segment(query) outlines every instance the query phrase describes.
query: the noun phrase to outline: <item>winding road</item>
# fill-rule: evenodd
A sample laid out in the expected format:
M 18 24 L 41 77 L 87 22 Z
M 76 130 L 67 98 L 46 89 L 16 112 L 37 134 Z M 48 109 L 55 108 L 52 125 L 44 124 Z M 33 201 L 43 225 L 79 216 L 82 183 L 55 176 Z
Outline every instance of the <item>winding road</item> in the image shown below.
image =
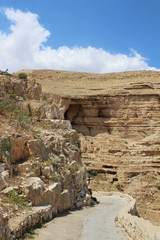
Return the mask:
M 36 231 L 38 235 L 35 238 L 35 240 L 92 240 L 126 240 L 128 239 L 123 233 L 120 228 L 116 227 L 114 220 L 118 212 L 125 206 L 127 202 L 123 198 L 115 196 L 101 196 L 97 199 L 101 203 L 93 207 L 87 207 L 82 210 L 74 211 L 69 212 L 69 214 L 65 214 L 56 218 L 47 224 L 45 228 L 42 228 Z

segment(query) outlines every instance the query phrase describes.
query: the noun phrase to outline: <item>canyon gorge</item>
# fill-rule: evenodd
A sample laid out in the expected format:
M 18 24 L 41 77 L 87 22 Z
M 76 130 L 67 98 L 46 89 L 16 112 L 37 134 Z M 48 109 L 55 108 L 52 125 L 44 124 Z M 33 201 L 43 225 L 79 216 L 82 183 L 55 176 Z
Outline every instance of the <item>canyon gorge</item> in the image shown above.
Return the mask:
M 115 191 L 131 195 L 136 201 L 136 208 L 139 216 L 149 221 L 156 226 L 160 226 L 160 113 L 160 73 L 155 71 L 144 71 L 104 74 L 81 73 L 50 70 L 22 70 L 11 75 L 0 72 L 0 132 L 1 142 L 0 177 L 1 181 L 0 186 L 1 209 L 0 214 L 1 218 L 0 223 L 4 227 L 0 234 L 0 239 L 14 239 L 14 236 L 19 237 L 30 227 L 52 218 L 58 214 L 68 209 L 80 208 L 87 205 L 95 204 L 95 199 L 91 196 L 89 188 L 95 191 L 102 191 L 106 192 Z M 14 194 L 29 204 L 30 208 L 20 209 L 14 205 L 9 198 Z M 26 73 L 28 78 L 19 78 L 19 73 Z M 19 219 L 16 223 L 13 217 L 16 213 Z

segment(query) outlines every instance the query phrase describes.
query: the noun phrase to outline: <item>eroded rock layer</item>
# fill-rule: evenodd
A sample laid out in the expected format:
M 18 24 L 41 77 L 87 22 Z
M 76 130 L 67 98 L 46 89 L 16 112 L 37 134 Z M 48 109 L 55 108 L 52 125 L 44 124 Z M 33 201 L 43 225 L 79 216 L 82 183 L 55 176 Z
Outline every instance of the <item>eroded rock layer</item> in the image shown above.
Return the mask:
M 160 176 L 160 136 L 159 132 L 160 126 L 159 116 L 160 112 L 160 96 L 152 94 L 134 95 L 125 96 L 123 95 L 90 97 L 82 99 L 72 99 L 69 107 L 65 115 L 66 119 L 70 120 L 73 126 L 78 132 L 82 133 L 81 137 L 82 149 L 82 160 L 86 165 L 89 172 L 95 171 L 100 174 L 105 175 L 106 184 L 105 189 L 113 188 L 117 187 L 121 190 L 128 192 L 133 196 L 137 198 L 137 204 L 139 212 L 142 216 L 150 219 L 155 223 L 159 223 L 160 206 L 159 202 L 160 198 L 159 190 L 157 189 Z M 102 185 L 98 187 L 101 189 Z
M 160 73 L 153 71 L 145 71 L 105 74 L 73 73 L 47 70 L 43 71 L 39 70 L 28 70 L 29 77 L 35 77 L 38 82 L 42 84 L 42 90 L 46 92 L 45 97 L 46 101 L 50 103 L 55 102 L 61 110 L 61 117 L 70 121 L 74 129 L 79 132 L 81 137 L 82 155 L 82 159 L 91 175 L 91 187 L 96 190 L 121 190 L 129 193 L 137 199 L 137 205 L 139 214 L 145 218 L 147 218 L 155 224 L 160 224 L 159 216 L 160 212 L 160 140 L 160 116 Z
M 122 95 L 116 95 L 114 96 L 104 96 L 90 97 L 82 99 L 72 99 L 71 103 L 68 110 L 65 114 L 66 119 L 70 120 L 74 128 L 85 135 L 94 136 L 100 133 L 107 133 L 113 136 L 117 136 L 123 138 L 131 138 L 138 139 L 152 134 L 159 130 L 160 126 L 159 116 L 160 104 L 160 95 L 132 95 L 128 96 Z
M 88 190 L 86 178 L 86 169 L 81 160 L 80 151 L 80 143 L 78 133 L 72 127 L 69 121 L 63 120 L 63 115 L 61 110 L 56 104 L 48 103 L 44 100 L 40 85 L 33 80 L 23 79 L 18 78 L 4 72 L 0 73 L 0 240 L 7 240 L 18 239 L 29 229 L 41 224 L 45 221 L 50 220 L 58 214 L 69 209 L 77 208 L 96 203 L 92 200 Z

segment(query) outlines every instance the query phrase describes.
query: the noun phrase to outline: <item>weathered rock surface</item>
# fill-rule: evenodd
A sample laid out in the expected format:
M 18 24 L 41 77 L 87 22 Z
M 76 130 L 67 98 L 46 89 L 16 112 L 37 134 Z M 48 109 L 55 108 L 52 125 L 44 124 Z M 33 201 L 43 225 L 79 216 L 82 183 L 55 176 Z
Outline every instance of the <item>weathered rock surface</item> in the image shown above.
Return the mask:
M 71 73 L 55 71 L 28 70 L 28 80 L 19 79 L 13 76 L 0 76 L 0 141 L 6 139 L 12 145 L 1 145 L 0 165 L 2 165 L 0 173 L 0 189 L 2 198 L 0 205 L 6 215 L 11 218 L 20 211 L 19 220 L 23 210 L 18 209 L 16 204 L 6 205 L 4 199 L 8 198 L 10 192 L 16 194 L 33 206 L 48 205 L 46 213 L 41 212 L 33 214 L 22 224 L 9 222 L 9 228 L 7 228 L 7 217 L 0 216 L 2 229 L 0 239 L 12 239 L 14 234 L 18 238 L 28 226 L 33 226 L 42 221 L 42 216 L 46 215 L 46 219 L 50 219 L 58 213 L 69 208 L 80 208 L 91 203 L 91 198 L 88 192 L 86 181 L 86 170 L 81 161 L 81 157 L 89 172 L 93 174 L 93 170 L 99 174 L 92 179 L 90 185 L 95 189 L 110 190 L 117 189 L 130 193 L 137 201 L 137 209 L 140 215 L 158 225 L 160 209 L 159 204 L 160 198 L 159 183 L 160 179 L 159 160 L 160 155 L 159 142 L 159 131 L 160 123 L 159 119 L 160 101 L 160 73 L 148 71 L 106 74 Z M 11 105 L 11 112 L 7 111 L 6 102 Z M 72 127 L 80 133 L 81 144 L 77 133 Z M 26 121 L 27 117 L 31 119 L 32 125 Z M 12 187 L 7 190 L 8 186 Z
M 69 121 L 64 120 L 64 113 L 62 108 L 55 104 L 46 102 L 39 84 L 32 80 L 19 79 L 10 75 L 8 76 L 0 76 L 0 171 L 0 239 L 4 240 L 17 239 L 22 236 L 26 230 L 54 217 L 58 214 L 69 209 L 76 208 L 77 202 L 81 201 L 81 207 L 90 204 L 86 179 L 86 169 L 81 163 L 79 135 L 72 127 Z M 28 210 L 27 203 L 30 207 Z M 16 221 L 14 220 L 16 215 Z
M 105 74 L 72 73 L 68 72 L 31 70 L 29 74 L 36 77 L 39 82 L 42 86 L 42 90 L 48 93 L 44 96 L 50 104 L 55 101 L 63 110 L 65 119 L 69 120 L 77 131 L 81 133 L 82 159 L 86 165 L 88 171 L 96 170 L 98 174 L 91 182 L 91 188 L 102 190 L 119 189 L 129 193 L 137 199 L 137 209 L 141 216 L 150 220 L 155 224 L 160 224 L 159 219 L 160 210 L 159 206 L 160 198 L 159 184 L 160 178 L 160 161 L 159 140 L 160 136 L 159 132 L 160 128 L 159 114 L 160 106 L 160 73 L 153 71 L 145 71 Z M 45 85 L 43 83 L 45 78 Z

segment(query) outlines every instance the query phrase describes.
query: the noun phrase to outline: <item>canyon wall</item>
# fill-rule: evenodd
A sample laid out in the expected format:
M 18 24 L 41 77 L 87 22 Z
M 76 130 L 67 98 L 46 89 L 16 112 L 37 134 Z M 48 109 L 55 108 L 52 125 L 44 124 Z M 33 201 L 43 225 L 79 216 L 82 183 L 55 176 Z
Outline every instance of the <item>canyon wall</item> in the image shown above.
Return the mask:
M 78 134 L 72 127 L 69 121 L 65 120 L 61 120 L 61 109 L 55 104 L 50 104 L 44 101 L 40 85 L 33 80 L 21 79 L 15 77 L 11 75 L 0 75 L 0 170 L 0 239 L 5 240 L 18 239 L 28 230 L 35 227 L 69 209 L 78 209 L 95 202 L 92 200 L 88 190 L 86 169 L 83 165 L 81 159 L 80 142 Z
M 69 120 L 74 128 L 81 134 L 82 156 L 82 160 L 87 167 L 88 172 L 96 171 L 98 174 L 102 174 L 104 182 L 98 187 L 100 191 L 102 187 L 105 183 L 108 187 L 104 186 L 104 189 L 109 190 L 109 187 L 113 190 L 117 188 L 122 191 L 128 192 L 137 199 L 137 208 L 141 216 L 147 218 L 156 224 L 159 224 L 159 215 L 160 209 L 158 203 L 160 199 L 158 187 L 158 183 L 160 178 L 160 135 L 159 131 L 160 123 L 159 119 L 160 107 L 160 95 L 156 94 L 135 95 L 115 95 L 113 96 L 90 96 L 87 98 L 81 99 L 72 99 L 69 107 L 65 114 L 65 118 Z M 95 189 L 97 189 L 97 184 L 95 180 L 95 186 L 91 186 Z
M 81 143 L 81 152 L 82 160 L 86 166 L 91 178 L 91 188 L 98 190 L 114 190 L 127 192 L 136 198 L 138 213 L 143 217 L 150 220 L 155 224 L 160 224 L 159 216 L 160 210 L 160 188 L 159 184 L 160 180 L 160 138 L 159 127 L 160 123 L 159 119 L 160 97 L 160 73 L 155 71 L 144 71 L 104 74 L 95 74 L 45 70 L 28 70 L 28 75 L 35 78 L 42 85 L 43 95 L 43 100 L 50 104 L 56 104 L 60 110 L 61 119 L 69 120 L 75 130 L 79 132 Z
M 102 96 L 90 97 L 82 99 L 72 99 L 69 107 L 65 114 L 65 118 L 69 120 L 74 128 L 85 135 L 94 136 L 100 133 L 106 133 L 123 138 L 129 139 L 127 138 L 139 139 L 152 134 L 158 131 L 160 126 L 159 116 L 160 104 L 160 96 L 152 94 L 153 95 L 144 95 L 131 95 L 127 96 L 123 95 L 107 96 Z

